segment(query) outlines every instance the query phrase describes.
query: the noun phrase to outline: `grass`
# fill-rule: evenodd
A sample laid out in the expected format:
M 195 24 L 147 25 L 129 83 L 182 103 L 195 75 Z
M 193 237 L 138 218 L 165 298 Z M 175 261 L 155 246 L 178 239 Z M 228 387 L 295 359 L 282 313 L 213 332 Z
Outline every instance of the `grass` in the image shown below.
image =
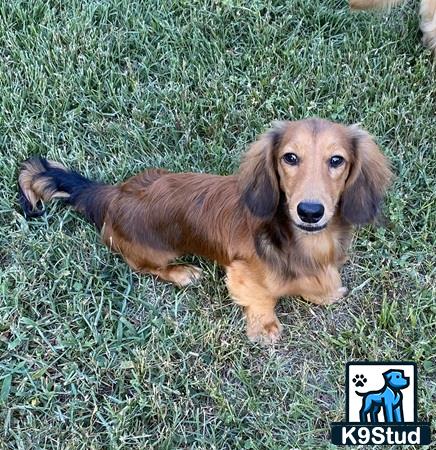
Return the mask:
M 257 449 L 329 449 L 329 423 L 344 419 L 344 364 L 351 360 L 413 360 L 419 364 L 419 420 L 431 420 L 435 430 L 435 255 L 435 117 L 436 79 L 429 52 L 421 47 L 415 3 L 388 12 L 351 14 L 344 1 L 327 0 L 253 1 L 118 0 L 84 1 L 9 0 L 0 3 L 0 449 L 117 449 L 140 448 Z M 227 174 L 233 172 L 249 142 L 275 119 L 292 119 L 319 116 L 347 123 L 357 122 L 374 134 L 393 164 L 397 177 L 386 203 L 387 229 L 359 229 L 343 277 L 352 292 L 346 301 L 330 307 L 316 307 L 296 298 L 282 300 L 278 311 L 286 333 L 275 348 L 261 348 L 246 341 L 241 311 L 229 299 L 219 267 L 201 259 L 206 278 L 199 286 L 181 290 L 148 276 L 138 276 L 100 244 L 98 234 L 78 215 L 59 204 L 50 204 L 46 216 L 26 223 L 17 204 L 16 178 L 19 162 L 33 154 L 47 155 L 98 179 L 113 182 L 151 166 Z

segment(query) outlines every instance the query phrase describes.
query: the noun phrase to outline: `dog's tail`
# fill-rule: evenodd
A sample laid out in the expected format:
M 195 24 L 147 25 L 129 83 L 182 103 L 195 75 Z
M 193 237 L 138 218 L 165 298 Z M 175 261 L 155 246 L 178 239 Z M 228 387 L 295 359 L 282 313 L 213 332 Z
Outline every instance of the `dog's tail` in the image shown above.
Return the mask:
M 83 215 L 100 230 L 102 228 L 107 209 L 116 191 L 116 187 L 96 182 L 88 179 L 76 172 L 68 169 L 62 164 L 39 157 L 33 157 L 22 163 L 18 179 L 19 191 L 19 200 L 26 216 L 33 217 L 42 215 L 44 211 L 40 201 L 47 202 L 53 199 L 61 199 Z
M 397 4 L 404 2 L 406 0 L 350 0 L 349 3 L 351 8 L 354 9 L 363 9 L 361 10 L 367 9 L 378 8 L 391 7 Z

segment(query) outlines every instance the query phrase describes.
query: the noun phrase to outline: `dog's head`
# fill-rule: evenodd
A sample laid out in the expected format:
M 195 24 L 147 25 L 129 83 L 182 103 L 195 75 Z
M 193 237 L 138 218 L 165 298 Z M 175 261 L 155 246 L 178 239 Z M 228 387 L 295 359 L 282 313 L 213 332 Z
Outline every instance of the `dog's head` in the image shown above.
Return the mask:
M 386 384 L 394 390 L 398 390 L 403 389 L 409 386 L 409 377 L 405 377 L 403 370 L 391 369 L 383 373 L 385 380 Z
M 285 200 L 289 216 L 294 226 L 307 232 L 316 232 L 328 227 L 330 221 L 335 214 L 342 216 L 348 223 L 360 225 L 372 222 L 379 212 L 384 193 L 392 178 L 389 164 L 370 135 L 355 125 L 350 127 L 319 119 L 310 119 L 294 122 L 279 122 L 252 145 L 241 164 L 240 179 L 243 200 L 253 215 L 268 221 L 275 215 L 281 199 Z

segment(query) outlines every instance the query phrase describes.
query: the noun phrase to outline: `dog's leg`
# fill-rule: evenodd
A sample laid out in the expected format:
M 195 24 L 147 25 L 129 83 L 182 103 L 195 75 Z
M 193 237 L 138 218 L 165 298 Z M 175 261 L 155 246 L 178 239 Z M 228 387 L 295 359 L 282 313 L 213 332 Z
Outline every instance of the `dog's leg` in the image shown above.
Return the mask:
M 227 278 L 226 282 L 231 296 L 236 303 L 244 307 L 247 324 L 247 336 L 253 342 L 259 342 L 263 344 L 271 344 L 277 341 L 281 335 L 282 327 L 278 320 L 274 310 L 277 300 L 271 294 L 265 286 L 260 273 L 256 273 L 250 265 L 241 261 L 236 261 L 227 267 Z
M 436 2 L 433 0 L 422 0 L 420 10 L 421 22 L 420 27 L 423 33 L 423 41 L 426 46 L 432 50 L 435 57 L 436 57 Z
M 363 423 L 367 423 L 367 412 L 364 405 L 361 409 L 359 413 L 360 417 L 360 422 Z
M 401 405 L 398 405 L 394 410 L 394 416 L 395 422 L 400 423 L 401 423 L 404 421 L 403 416 Z
M 183 287 L 194 283 L 200 279 L 202 274 L 202 270 L 195 266 L 187 264 L 181 264 L 179 265 L 170 265 L 162 268 L 154 269 L 149 270 L 149 272 L 158 276 L 162 279 L 173 283 L 180 287 Z
M 129 265 L 137 271 L 141 273 L 149 273 L 157 276 L 161 279 L 172 283 L 179 287 L 184 287 L 193 284 L 201 278 L 202 270 L 194 265 L 186 264 L 179 264 L 177 265 L 163 264 L 157 268 L 153 265 L 145 263 L 138 266 L 133 265 L 129 259 L 125 258 Z
M 264 297 L 261 299 L 252 296 L 249 301 L 250 305 L 245 307 L 245 313 L 247 324 L 247 337 L 253 342 L 257 342 L 268 345 L 272 344 L 278 341 L 282 332 L 282 327 L 274 311 L 278 299 Z
M 394 422 L 393 413 L 393 409 L 392 404 L 389 404 L 385 403 L 383 407 L 385 419 L 385 422 L 391 423 Z
M 361 423 L 368 423 L 368 413 L 370 416 L 370 420 L 372 423 L 374 410 L 378 408 L 377 404 L 372 400 L 371 393 L 368 393 L 362 400 L 362 405 L 359 415 L 360 413 L 360 419 Z M 377 416 L 376 418 L 376 423 L 377 421 Z
M 378 406 L 374 406 L 373 410 L 370 412 L 371 422 L 372 423 L 378 423 L 378 414 L 380 410 L 380 407 Z
M 116 241 L 112 240 L 108 245 L 109 238 L 104 238 L 105 243 L 117 252 L 122 254 L 125 260 L 132 269 L 141 273 L 149 273 L 155 275 L 180 287 L 184 287 L 197 281 L 201 276 L 202 270 L 195 266 L 187 264 L 172 265 L 170 264 L 178 255 L 175 253 L 164 251 L 158 251 L 145 246 L 139 246 L 130 242 L 120 239 Z
M 322 305 L 331 304 L 346 296 L 348 292 L 347 288 L 343 286 L 341 280 L 339 272 L 337 268 L 333 266 L 330 266 L 320 271 L 316 276 L 304 277 L 293 280 L 289 283 L 288 295 L 301 295 L 304 299 L 313 303 Z

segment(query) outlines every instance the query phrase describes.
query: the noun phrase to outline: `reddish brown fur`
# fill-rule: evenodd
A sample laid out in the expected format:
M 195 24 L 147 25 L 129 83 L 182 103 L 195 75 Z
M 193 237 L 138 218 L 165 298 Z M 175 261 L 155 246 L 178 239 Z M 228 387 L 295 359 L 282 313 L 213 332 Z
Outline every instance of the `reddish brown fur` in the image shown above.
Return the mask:
M 147 170 L 119 185 L 105 189 L 105 210 L 102 237 L 107 246 L 121 254 L 134 270 L 152 273 L 182 286 L 200 277 L 200 270 L 190 265 L 170 265 L 175 258 L 187 254 L 196 254 L 218 262 L 226 268 L 228 289 L 234 300 L 245 308 L 249 339 L 273 342 L 280 336 L 281 327 L 273 311 L 278 298 L 285 295 L 300 295 L 317 304 L 328 304 L 341 298 L 347 291 L 342 286 L 338 270 L 345 261 L 353 224 L 369 223 L 375 218 L 391 176 L 388 163 L 370 136 L 356 127 L 348 127 L 317 119 L 295 122 L 281 122 L 251 146 L 242 163 L 239 173 L 231 176 L 221 176 L 193 173 L 172 173 L 158 169 Z M 299 230 L 295 207 L 301 201 L 315 198 L 325 205 L 326 228 L 315 233 Z M 28 164 L 19 176 L 28 183 L 22 189 L 37 199 L 43 197 L 43 192 L 36 192 L 29 180 L 36 181 L 44 175 L 32 173 Z M 301 163 L 297 168 L 287 166 L 282 157 L 288 151 L 299 152 Z M 328 165 L 329 158 L 338 153 L 346 159 L 342 168 L 333 170 Z

